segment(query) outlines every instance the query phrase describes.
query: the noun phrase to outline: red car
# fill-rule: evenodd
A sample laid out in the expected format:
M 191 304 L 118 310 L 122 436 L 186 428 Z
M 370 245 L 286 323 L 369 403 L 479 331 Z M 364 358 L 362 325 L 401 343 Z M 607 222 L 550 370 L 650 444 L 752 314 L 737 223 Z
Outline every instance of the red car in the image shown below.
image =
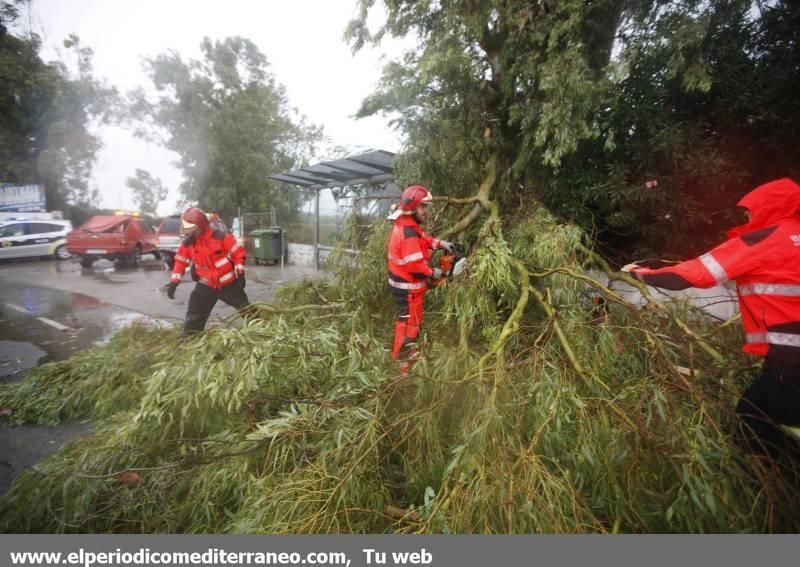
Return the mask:
M 82 267 L 89 268 L 96 259 L 104 258 L 133 267 L 139 267 L 142 254 L 153 254 L 156 258 L 160 257 L 157 247 L 157 233 L 146 221 L 130 215 L 115 215 L 113 216 L 95 216 L 79 227 L 66 235 L 66 249 L 72 254 L 80 257 Z

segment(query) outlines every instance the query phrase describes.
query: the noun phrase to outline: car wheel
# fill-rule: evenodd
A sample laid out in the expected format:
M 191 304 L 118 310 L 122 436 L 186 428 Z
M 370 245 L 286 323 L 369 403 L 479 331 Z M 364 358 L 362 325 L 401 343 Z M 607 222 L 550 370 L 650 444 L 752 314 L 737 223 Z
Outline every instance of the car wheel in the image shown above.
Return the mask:
M 67 250 L 66 245 L 62 244 L 57 247 L 54 252 L 54 257 L 58 260 L 65 260 L 71 258 L 71 253 Z
M 94 259 L 89 257 L 85 257 L 81 258 L 80 263 L 83 268 L 91 268 L 94 261 Z
M 137 245 L 134 250 L 134 251 L 130 257 L 129 264 L 132 268 L 137 268 L 140 266 L 142 253 L 141 246 Z

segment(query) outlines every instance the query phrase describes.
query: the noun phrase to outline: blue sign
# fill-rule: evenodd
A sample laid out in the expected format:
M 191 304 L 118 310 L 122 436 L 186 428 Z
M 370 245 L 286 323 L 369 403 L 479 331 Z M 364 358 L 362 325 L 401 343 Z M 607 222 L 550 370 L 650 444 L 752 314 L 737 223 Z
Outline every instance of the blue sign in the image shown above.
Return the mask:
M 6 184 L 0 186 L 0 211 L 7 212 L 46 212 L 46 204 L 45 189 L 43 185 L 14 185 Z

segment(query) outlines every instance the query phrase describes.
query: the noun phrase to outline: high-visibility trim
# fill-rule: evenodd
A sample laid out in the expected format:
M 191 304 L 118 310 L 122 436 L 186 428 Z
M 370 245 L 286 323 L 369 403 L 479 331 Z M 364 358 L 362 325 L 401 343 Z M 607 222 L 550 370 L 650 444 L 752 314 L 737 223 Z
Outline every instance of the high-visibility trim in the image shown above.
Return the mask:
M 188 262 L 188 259 L 182 255 L 178 254 L 175 254 L 174 259 L 185 263 Z
M 229 263 L 229 262 L 228 258 L 223 258 L 214 263 L 214 266 L 218 268 L 222 267 Z
M 240 271 L 244 271 L 245 266 L 243 265 L 245 264 L 236 264 L 235 267 L 236 270 L 242 272 Z
M 232 247 L 229 252 L 229 254 L 232 254 L 242 246 L 238 243 L 235 243 Z
M 800 439 L 800 427 L 792 426 L 785 425 L 781 424 L 781 428 L 788 434 L 798 439 Z
M 411 290 L 422 289 L 427 286 L 427 282 L 400 282 L 393 280 L 390 277 L 388 280 L 390 286 L 400 289 Z
M 409 255 L 402 258 L 395 258 L 392 254 L 388 255 L 388 259 L 398 265 L 406 265 L 406 264 L 424 259 L 424 256 L 422 252 L 418 252 Z
M 228 272 L 228 273 L 222 276 L 220 276 L 219 281 L 221 283 L 233 278 L 234 277 L 234 273 L 232 272 Z
M 699 257 L 700 262 L 705 266 L 714 278 L 717 284 L 722 283 L 730 279 L 727 273 L 723 267 L 709 252 Z
M 768 295 L 791 296 L 800 296 L 800 285 L 796 284 L 784 284 L 762 283 L 754 283 L 744 285 L 739 287 L 739 292 L 741 296 L 756 295 Z
M 783 346 L 795 347 L 800 348 L 800 335 L 796 334 L 771 332 L 764 332 L 762 333 L 747 333 L 746 337 L 747 343 L 765 343 Z
M 178 281 L 180 280 L 182 276 L 181 275 L 176 273 L 172 273 L 171 278 L 172 281 Z

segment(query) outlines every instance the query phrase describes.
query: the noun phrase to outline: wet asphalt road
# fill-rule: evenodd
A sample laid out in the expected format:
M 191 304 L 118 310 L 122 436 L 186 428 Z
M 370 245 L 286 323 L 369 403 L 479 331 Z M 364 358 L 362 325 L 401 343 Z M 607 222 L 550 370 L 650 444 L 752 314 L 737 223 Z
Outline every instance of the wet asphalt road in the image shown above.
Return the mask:
M 91 269 L 83 269 L 77 261 L 25 260 L 0 262 L 0 384 L 21 379 L 27 370 L 49 361 L 63 360 L 75 352 L 100 344 L 125 325 L 142 318 L 164 325 L 180 324 L 184 317 L 189 296 L 195 284 L 186 276 L 177 291 L 175 300 L 169 300 L 163 290 L 170 276 L 160 261 L 146 255 L 140 268 L 119 268 L 109 261 L 97 261 Z M 6 491 L 17 474 L 59 448 L 68 439 L 92 431 L 88 422 L 62 424 L 53 428 L 14 424 L 8 408 L 0 408 L 0 495 Z M 306 277 L 322 277 L 311 268 L 294 266 L 248 266 L 246 291 L 251 301 L 269 301 L 278 285 Z M 234 313 L 233 309 L 221 302 L 213 310 L 208 326 L 212 326 Z

